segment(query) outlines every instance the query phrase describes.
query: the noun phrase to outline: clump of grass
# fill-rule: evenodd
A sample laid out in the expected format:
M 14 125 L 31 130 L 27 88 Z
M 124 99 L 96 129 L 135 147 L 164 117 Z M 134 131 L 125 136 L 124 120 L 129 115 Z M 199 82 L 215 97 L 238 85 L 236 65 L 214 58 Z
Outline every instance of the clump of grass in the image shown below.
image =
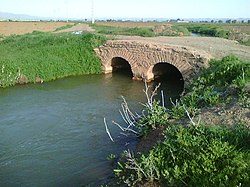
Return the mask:
M 101 65 L 100 61 L 93 51 L 94 48 L 104 43 L 105 39 L 104 37 L 98 35 L 90 34 L 75 35 L 70 33 L 57 34 L 37 32 L 20 36 L 14 36 L 8 37 L 1 41 L 0 42 L 0 67 L 1 71 L 0 78 L 0 87 L 5 87 L 14 85 L 24 78 L 24 83 L 32 82 L 36 82 L 37 80 L 48 81 L 72 75 L 93 74 L 101 73 Z
M 177 32 L 179 37 L 180 35 L 183 36 L 190 36 L 190 33 L 186 27 L 181 26 L 177 25 L 173 25 L 171 28 L 175 31 L 176 31 L 176 34 Z

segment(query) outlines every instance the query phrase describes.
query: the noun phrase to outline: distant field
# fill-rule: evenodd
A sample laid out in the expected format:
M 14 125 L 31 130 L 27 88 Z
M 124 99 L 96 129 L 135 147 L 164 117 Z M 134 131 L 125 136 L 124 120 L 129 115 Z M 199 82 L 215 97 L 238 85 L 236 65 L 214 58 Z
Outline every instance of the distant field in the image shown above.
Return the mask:
M 232 25 L 224 26 L 222 27 L 227 30 L 231 30 L 237 32 L 241 32 L 245 33 L 250 34 L 250 24 L 246 25 L 236 26 Z
M 42 32 L 54 31 L 58 28 L 69 25 L 73 25 L 76 23 L 58 22 L 0 22 L 0 35 L 7 36 L 14 34 L 21 35 L 19 34 L 31 33 L 34 31 L 44 31 Z

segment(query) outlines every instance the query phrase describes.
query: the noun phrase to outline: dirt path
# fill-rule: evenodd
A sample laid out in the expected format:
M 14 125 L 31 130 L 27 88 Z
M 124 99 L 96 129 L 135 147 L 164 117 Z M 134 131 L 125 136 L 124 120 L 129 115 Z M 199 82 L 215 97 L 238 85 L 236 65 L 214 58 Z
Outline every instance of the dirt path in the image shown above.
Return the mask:
M 87 32 L 92 32 L 96 31 L 89 26 L 89 25 L 81 23 L 78 23 L 78 24 L 70 28 L 58 31 L 55 33 L 66 32 L 80 32 L 78 31 Z
M 164 45 L 170 44 L 173 45 L 185 47 L 189 47 L 194 48 L 199 50 L 203 50 L 209 53 L 215 58 L 219 59 L 225 56 L 232 54 L 236 55 L 246 60 L 250 60 L 250 46 L 244 46 L 239 44 L 238 42 L 221 38 L 209 37 L 163 37 L 165 36 L 157 37 L 150 37 L 128 36 L 118 36 L 115 38 L 123 40 L 129 40 L 142 41 L 158 43 Z

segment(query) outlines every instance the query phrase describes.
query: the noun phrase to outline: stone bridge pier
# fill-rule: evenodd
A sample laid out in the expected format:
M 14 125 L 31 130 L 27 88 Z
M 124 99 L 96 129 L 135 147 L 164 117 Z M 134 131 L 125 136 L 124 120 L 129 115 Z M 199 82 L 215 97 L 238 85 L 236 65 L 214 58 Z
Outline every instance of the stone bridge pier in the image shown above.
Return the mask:
M 109 40 L 104 45 L 99 47 L 94 50 L 100 58 L 102 63 L 103 73 L 111 73 L 117 69 L 122 68 L 131 68 L 133 75 L 133 79 L 137 79 L 139 80 L 146 79 L 146 81 L 150 81 L 154 79 L 158 76 L 168 73 L 172 73 L 171 76 L 174 76 L 172 70 L 175 69 L 180 73 L 185 84 L 191 80 L 199 71 L 200 69 L 208 66 L 208 62 L 211 56 L 203 51 L 198 50 L 179 46 L 161 45 L 154 43 L 141 42 L 137 41 L 115 40 Z

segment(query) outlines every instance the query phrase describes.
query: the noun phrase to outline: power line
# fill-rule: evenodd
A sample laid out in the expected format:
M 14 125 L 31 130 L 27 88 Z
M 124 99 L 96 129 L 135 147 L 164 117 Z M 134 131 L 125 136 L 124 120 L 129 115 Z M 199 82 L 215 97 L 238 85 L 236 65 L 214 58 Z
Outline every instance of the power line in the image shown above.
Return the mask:
M 92 0 L 91 3 L 91 10 L 92 20 L 92 24 L 96 23 L 95 22 L 94 13 L 94 0 Z

